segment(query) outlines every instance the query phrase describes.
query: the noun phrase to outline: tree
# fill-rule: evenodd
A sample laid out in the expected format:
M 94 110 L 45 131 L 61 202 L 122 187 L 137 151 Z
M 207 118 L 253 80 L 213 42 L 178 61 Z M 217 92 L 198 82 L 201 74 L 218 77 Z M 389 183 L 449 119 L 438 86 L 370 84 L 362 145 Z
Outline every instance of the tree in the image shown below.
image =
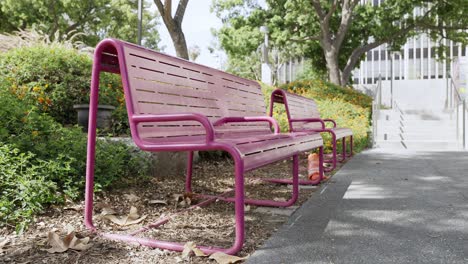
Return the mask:
M 223 28 L 218 32 L 221 44 L 228 53 L 248 54 L 263 41 L 257 34 L 259 26 L 265 24 L 269 26 L 271 44 L 291 55 L 305 56 L 311 58 L 318 67 L 326 67 L 330 81 L 336 84 L 345 85 L 349 81 L 352 71 L 361 60 L 367 52 L 383 44 L 389 44 L 393 49 L 397 50 L 412 36 L 422 33 L 428 33 L 436 41 L 442 43 L 442 39 L 447 38 L 467 44 L 468 18 L 463 14 L 468 8 L 468 0 L 437 0 L 433 1 L 419 0 L 384 0 L 380 6 L 374 6 L 372 1 L 367 1 L 367 4 L 360 4 L 360 0 L 267 0 L 268 8 L 263 9 L 255 5 L 255 1 L 251 0 L 246 3 L 236 0 L 217 0 L 212 7 L 225 23 Z M 443 55 L 444 46 L 440 45 L 439 55 Z M 418 16 L 413 15 L 414 10 L 422 10 Z
M 177 56 L 183 58 L 187 60 L 189 59 L 189 55 L 187 46 L 184 34 L 182 30 L 182 23 L 186 8 L 189 0 L 180 0 L 174 16 L 172 16 L 172 0 L 165 0 L 164 4 L 159 0 L 154 0 L 154 1 L 166 27 L 168 30 L 175 48 Z
M 95 0 L 91 1 L 45 0 L 2 0 L 0 3 L 0 32 L 9 33 L 21 29 L 34 28 L 38 29 L 48 35 L 50 39 L 59 38 L 63 38 L 72 34 L 83 33 L 78 39 L 88 45 L 92 46 L 96 45 L 99 40 L 106 37 L 113 37 L 136 43 L 137 37 L 137 0 Z M 149 11 L 149 3 L 146 1 L 144 15 L 143 32 L 147 32 L 143 39 L 145 45 L 156 50 L 159 40 L 159 35 L 156 30 L 157 20 L 157 14 Z

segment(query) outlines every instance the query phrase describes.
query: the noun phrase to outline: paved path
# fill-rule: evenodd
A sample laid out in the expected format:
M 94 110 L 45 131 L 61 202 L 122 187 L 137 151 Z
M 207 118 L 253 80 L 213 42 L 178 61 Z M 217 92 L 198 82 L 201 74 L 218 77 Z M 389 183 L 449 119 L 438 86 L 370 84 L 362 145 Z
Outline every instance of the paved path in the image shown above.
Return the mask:
M 374 263 L 468 263 L 468 152 L 391 153 L 375 150 L 370 150 L 355 156 L 333 177 L 332 181 L 317 192 L 299 209 L 293 214 L 286 225 L 249 258 L 248 263 Z

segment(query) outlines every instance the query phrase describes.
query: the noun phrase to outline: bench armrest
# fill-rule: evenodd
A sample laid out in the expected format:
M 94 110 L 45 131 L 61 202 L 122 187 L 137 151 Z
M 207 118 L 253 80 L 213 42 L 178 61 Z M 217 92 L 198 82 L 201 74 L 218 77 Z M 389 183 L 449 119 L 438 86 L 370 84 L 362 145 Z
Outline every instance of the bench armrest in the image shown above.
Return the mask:
M 214 141 L 214 130 L 213 126 L 210 121 L 206 116 L 200 114 L 194 113 L 179 113 L 175 114 L 169 114 L 147 115 L 134 115 L 131 119 L 135 124 L 147 122 L 162 122 L 185 121 L 196 121 L 200 123 L 205 128 L 206 132 L 206 139 L 207 143 Z
M 274 129 L 274 133 L 277 134 L 280 132 L 279 124 L 278 123 L 274 118 L 267 116 L 257 116 L 253 117 L 225 117 L 220 119 L 216 121 L 213 125 L 216 126 L 222 125 L 226 123 L 239 122 L 268 122 Z
M 301 119 L 291 119 L 290 121 L 291 123 L 296 122 L 307 122 L 305 123 L 317 122 L 321 123 L 322 127 L 322 129 L 325 129 L 325 121 L 324 123 L 325 120 L 320 119 L 322 118 L 303 118 Z
M 329 122 L 333 123 L 333 128 L 336 128 L 337 124 L 336 123 L 333 119 L 323 119 L 324 122 Z

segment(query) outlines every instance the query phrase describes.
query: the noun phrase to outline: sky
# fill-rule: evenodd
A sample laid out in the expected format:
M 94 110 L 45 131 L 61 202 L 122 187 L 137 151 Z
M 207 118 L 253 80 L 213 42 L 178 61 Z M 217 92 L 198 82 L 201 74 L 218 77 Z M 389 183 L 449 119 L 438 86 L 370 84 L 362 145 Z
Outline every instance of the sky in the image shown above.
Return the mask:
M 211 33 L 211 28 L 219 29 L 222 25 L 221 20 L 217 18 L 215 14 L 210 13 L 210 7 L 212 0 L 193 0 L 188 2 L 188 4 L 182 24 L 182 28 L 185 35 L 188 48 L 197 44 L 201 51 L 200 55 L 195 62 L 215 68 L 221 68 L 223 63 L 226 59 L 224 52 L 216 52 L 216 54 L 210 54 L 208 48 L 215 39 Z M 159 31 L 161 39 L 160 46 L 164 47 L 163 52 L 171 55 L 175 55 L 175 50 L 168 32 L 162 20 L 159 26 Z M 177 7 L 178 0 L 173 5 L 173 13 Z M 152 8 L 156 9 L 154 2 Z

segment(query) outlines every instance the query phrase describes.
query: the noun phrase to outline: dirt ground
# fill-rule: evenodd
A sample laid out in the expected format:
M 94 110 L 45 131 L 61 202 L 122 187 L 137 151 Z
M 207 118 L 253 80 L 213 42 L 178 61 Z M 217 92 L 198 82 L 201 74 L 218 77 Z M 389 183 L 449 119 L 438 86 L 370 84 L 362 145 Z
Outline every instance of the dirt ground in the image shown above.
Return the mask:
M 19 236 L 15 234 L 13 229 L 0 229 L 0 263 L 124 263 L 217 263 L 207 257 L 192 256 L 183 258 L 182 253 L 111 241 L 95 235 L 86 229 L 83 222 L 83 214 L 84 202 L 76 204 L 70 203 L 64 206 L 50 208 L 43 215 L 37 216 L 27 231 Z M 184 175 L 173 177 L 156 177 L 143 182 L 121 184 L 127 186 L 100 193 L 95 198 L 95 212 L 94 223 L 100 229 L 117 233 L 127 233 L 154 222 L 159 218 L 173 214 L 201 201 L 202 198 L 188 194 L 184 195 Z M 234 236 L 234 215 L 233 204 L 217 200 L 210 205 L 178 214 L 167 223 L 144 233 L 148 237 L 185 243 L 189 240 L 197 245 L 209 245 L 223 247 L 231 247 Z M 264 207 L 246 206 L 245 228 L 245 242 L 242 250 L 236 256 L 244 257 L 248 256 L 285 222 L 290 214 L 299 206 L 308 199 L 317 188 L 308 187 L 300 190 L 299 200 L 294 206 L 284 209 L 268 209 Z M 263 178 L 289 178 L 291 174 L 291 162 L 283 161 L 246 174 L 246 195 L 250 198 L 285 200 L 290 196 L 290 186 L 272 184 L 259 180 Z M 233 163 L 227 159 L 218 161 L 200 161 L 194 167 L 193 186 L 194 193 L 219 194 L 233 187 Z M 69 249 L 62 253 L 51 253 L 47 251 L 51 246 L 48 237 L 49 232 L 54 232 L 63 238 L 72 228 L 78 239 L 89 237 L 89 248 L 85 250 Z M 120 226 L 109 219 L 115 216 L 127 216 L 132 206 L 137 209 L 137 213 L 126 221 L 135 220 L 136 224 Z M 300 178 L 305 178 L 306 157 L 301 157 Z M 1 246 L 3 240 L 5 245 Z

